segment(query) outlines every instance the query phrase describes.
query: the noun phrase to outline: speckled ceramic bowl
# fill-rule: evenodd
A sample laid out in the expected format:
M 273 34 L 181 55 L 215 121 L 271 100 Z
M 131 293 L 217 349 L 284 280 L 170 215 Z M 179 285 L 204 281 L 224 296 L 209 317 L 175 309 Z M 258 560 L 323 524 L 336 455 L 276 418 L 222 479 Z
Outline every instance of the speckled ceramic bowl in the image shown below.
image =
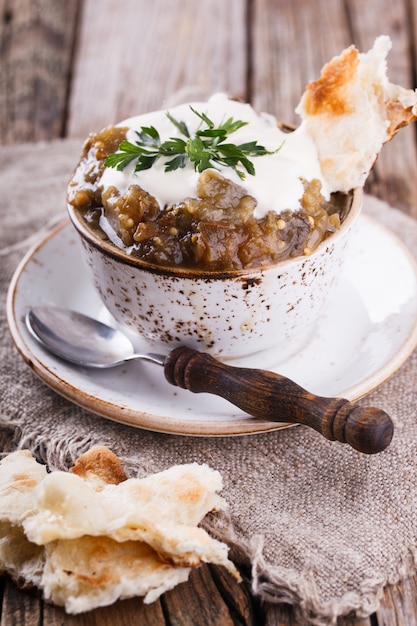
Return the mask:
M 323 310 L 346 257 L 349 239 L 361 209 L 363 194 L 362 190 L 354 190 L 351 208 L 339 231 L 326 240 L 310 255 L 291 259 L 263 269 L 226 272 L 204 272 L 185 269 L 166 269 L 141 262 L 95 236 L 72 206 L 68 206 L 70 218 L 80 236 L 87 264 L 92 275 L 93 282 L 108 310 L 121 326 L 144 337 L 154 348 L 170 349 L 182 344 L 209 352 L 220 358 L 237 358 L 275 347 L 281 357 L 286 358 L 300 348 L 313 333 L 315 324 Z

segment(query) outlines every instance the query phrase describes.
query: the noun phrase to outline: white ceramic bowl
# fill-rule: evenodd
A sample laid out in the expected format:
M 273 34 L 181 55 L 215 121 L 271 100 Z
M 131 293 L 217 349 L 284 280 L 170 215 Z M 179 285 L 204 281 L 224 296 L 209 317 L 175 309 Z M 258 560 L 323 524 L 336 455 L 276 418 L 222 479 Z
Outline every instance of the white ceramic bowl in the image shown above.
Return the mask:
M 158 267 L 129 256 L 108 242 L 100 240 L 86 225 L 73 206 L 68 205 L 69 216 L 80 236 L 86 261 L 94 284 L 108 310 L 121 326 L 145 338 L 152 349 L 161 348 L 167 350 L 183 344 L 208 352 L 222 359 L 242 357 L 275 347 L 282 360 L 300 349 L 310 337 L 335 285 L 344 260 L 348 254 L 348 244 L 362 206 L 363 192 L 359 189 L 354 191 L 351 208 L 340 229 L 319 245 L 311 255 L 293 258 L 270 266 L 266 269 L 237 270 L 228 272 L 206 272 Z

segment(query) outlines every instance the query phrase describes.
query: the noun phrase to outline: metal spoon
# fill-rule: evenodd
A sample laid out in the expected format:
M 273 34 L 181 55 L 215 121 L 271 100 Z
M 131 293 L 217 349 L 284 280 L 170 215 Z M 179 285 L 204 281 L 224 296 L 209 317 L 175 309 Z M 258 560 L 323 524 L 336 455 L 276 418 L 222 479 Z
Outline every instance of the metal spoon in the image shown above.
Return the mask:
M 40 306 L 27 312 L 26 323 L 31 334 L 46 348 L 58 357 L 85 367 L 106 368 L 116 366 L 131 359 L 144 359 L 163 366 L 166 380 L 170 383 L 196 393 L 205 392 L 221 396 L 250 415 L 269 421 L 304 424 L 313 428 L 326 438 L 348 444 L 360 452 L 371 454 L 383 451 L 389 444 L 393 435 L 393 422 L 383 410 L 372 407 L 361 407 L 341 398 L 327 398 L 314 395 L 286 377 L 265 370 L 235 367 L 226 364 L 205 353 L 183 346 L 174 349 L 167 356 L 151 353 L 136 353 L 129 338 L 118 330 L 77 312 L 51 306 Z

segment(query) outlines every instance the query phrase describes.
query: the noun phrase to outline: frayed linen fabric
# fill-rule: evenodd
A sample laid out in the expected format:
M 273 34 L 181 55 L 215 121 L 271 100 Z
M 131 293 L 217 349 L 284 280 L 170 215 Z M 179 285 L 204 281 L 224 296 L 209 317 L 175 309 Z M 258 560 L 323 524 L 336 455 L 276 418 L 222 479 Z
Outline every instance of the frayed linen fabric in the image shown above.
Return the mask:
M 251 567 L 253 592 L 268 601 L 291 603 L 308 624 L 321 626 L 335 624 L 338 617 L 352 612 L 363 618 L 376 610 L 384 587 L 415 573 L 417 568 L 417 457 L 415 452 L 417 443 L 417 352 L 413 353 L 391 378 L 359 403 L 381 407 L 392 417 L 395 427 L 394 439 L 386 451 L 372 456 L 362 455 L 346 445 L 328 441 L 311 429 L 302 426 L 260 434 L 234 437 L 200 438 L 154 433 L 114 422 L 86 411 L 57 394 L 35 375 L 18 353 L 9 332 L 6 313 L 6 296 L 9 284 L 21 258 L 34 242 L 65 216 L 65 192 L 67 181 L 81 151 L 81 141 L 60 140 L 55 142 L 0 148 L 0 186 L 2 201 L 0 216 L 1 307 L 0 312 L 0 443 L 3 454 L 16 449 L 29 449 L 52 469 L 67 469 L 78 456 L 95 444 L 105 444 L 119 456 L 131 476 L 145 476 L 179 463 L 206 463 L 221 472 L 224 482 L 222 494 L 229 506 L 228 516 L 208 516 L 204 522 L 206 529 L 229 544 L 231 557 L 236 563 Z M 364 211 L 390 229 L 412 251 L 417 251 L 417 223 L 397 210 L 370 196 L 365 196 Z

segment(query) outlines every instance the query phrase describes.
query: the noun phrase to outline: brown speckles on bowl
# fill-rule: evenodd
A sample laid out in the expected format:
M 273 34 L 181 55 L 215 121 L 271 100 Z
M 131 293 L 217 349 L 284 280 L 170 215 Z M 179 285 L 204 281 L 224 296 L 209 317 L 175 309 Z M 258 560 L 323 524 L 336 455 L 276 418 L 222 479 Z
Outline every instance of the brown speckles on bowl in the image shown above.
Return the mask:
M 262 281 L 262 277 L 260 275 L 259 277 L 255 277 L 247 278 L 242 280 L 242 287 L 245 291 L 256 285 L 260 285 Z

